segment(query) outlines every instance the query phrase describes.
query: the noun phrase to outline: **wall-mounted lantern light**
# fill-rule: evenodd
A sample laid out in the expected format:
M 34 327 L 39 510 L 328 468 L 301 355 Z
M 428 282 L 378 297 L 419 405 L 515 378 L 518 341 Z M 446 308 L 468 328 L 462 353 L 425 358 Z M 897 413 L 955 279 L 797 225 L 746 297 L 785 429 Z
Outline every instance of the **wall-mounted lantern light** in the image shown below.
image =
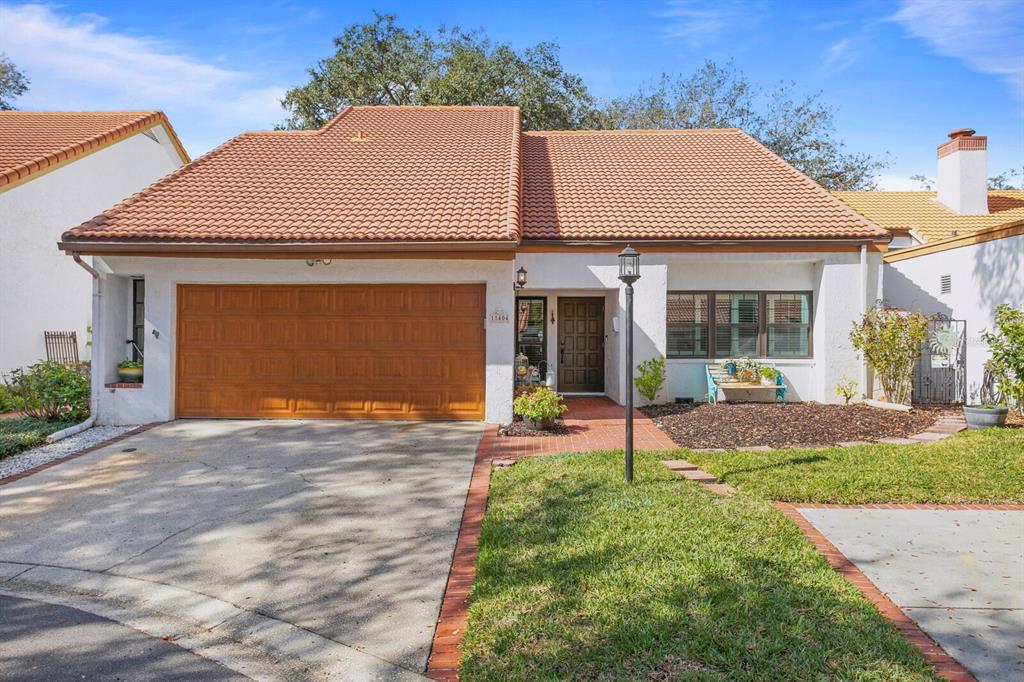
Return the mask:
M 514 288 L 517 290 L 521 289 L 525 287 L 527 283 L 527 271 L 524 267 L 520 267 L 516 272 L 516 278 L 514 284 Z

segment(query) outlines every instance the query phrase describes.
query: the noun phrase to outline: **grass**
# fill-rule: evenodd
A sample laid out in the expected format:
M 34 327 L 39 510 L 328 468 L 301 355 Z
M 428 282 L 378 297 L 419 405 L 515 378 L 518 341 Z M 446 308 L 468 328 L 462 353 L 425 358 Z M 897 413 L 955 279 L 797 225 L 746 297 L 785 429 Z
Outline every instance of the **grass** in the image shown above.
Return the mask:
M 705 452 L 683 451 L 679 455 L 713 474 L 721 480 L 749 493 L 780 501 L 831 503 L 1024 503 L 1024 429 L 988 429 L 963 433 L 934 444 L 891 446 L 879 444 L 847 448 L 834 447 L 801 450 Z
M 70 422 L 60 421 L 41 421 L 26 417 L 21 418 L 0 420 L 0 459 L 4 458 L 30 448 L 42 444 L 47 436 L 70 425 Z
M 465 680 L 618 680 L 931 680 L 938 679 L 921 657 L 858 591 L 832 570 L 794 525 L 764 500 L 744 495 L 720 497 L 666 470 L 653 455 L 638 454 L 636 483 L 628 488 L 622 481 L 622 454 L 600 453 L 531 459 L 494 473 L 480 543 L 461 672 Z

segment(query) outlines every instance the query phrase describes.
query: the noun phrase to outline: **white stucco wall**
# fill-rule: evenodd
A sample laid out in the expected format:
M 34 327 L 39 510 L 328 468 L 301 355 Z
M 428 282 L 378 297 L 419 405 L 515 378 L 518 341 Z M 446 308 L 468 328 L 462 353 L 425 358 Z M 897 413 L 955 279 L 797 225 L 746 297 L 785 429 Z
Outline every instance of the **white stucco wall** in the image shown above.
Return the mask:
M 967 325 L 967 387 L 969 392 L 980 386 L 983 378 L 983 367 L 990 354 L 980 335 L 982 330 L 993 328 L 995 307 L 1002 303 L 1024 308 L 1024 234 L 948 250 L 886 264 L 884 268 L 884 298 L 888 304 L 909 310 L 916 310 L 928 315 L 940 313 L 952 318 L 965 320 Z M 945 274 L 951 275 L 951 293 L 941 294 L 940 277 Z
M 89 359 L 87 328 L 91 323 L 91 277 L 56 247 L 62 232 L 99 214 L 180 166 L 182 162 L 163 126 L 155 126 L 158 143 L 140 133 L 6 190 L 0 190 L 0 374 L 45 358 L 43 330 L 77 331 L 80 358 Z
M 513 269 L 511 260 L 350 259 L 334 258 L 330 265 L 307 266 L 303 260 L 287 260 L 105 257 L 101 260 L 114 274 L 105 278 L 100 326 L 104 329 L 95 349 L 94 367 L 102 384 L 116 381 L 116 363 L 126 357 L 128 288 L 132 275 L 146 278 L 146 350 L 144 387 L 136 389 L 101 389 L 99 415 L 100 423 L 123 424 L 170 420 L 174 418 L 176 319 L 176 295 L 178 283 L 388 283 L 481 283 L 486 284 L 486 421 L 507 422 L 511 420 L 514 344 L 513 323 L 514 314 Z M 495 312 L 504 312 L 508 319 L 499 322 L 488 319 Z
M 666 352 L 666 292 L 673 290 L 733 290 L 778 291 L 809 290 L 813 292 L 813 357 L 809 359 L 771 358 L 786 376 L 790 386 L 788 399 L 836 402 L 835 385 L 845 377 L 863 383 L 861 359 L 847 338 L 853 321 L 859 317 L 865 303 L 873 304 L 877 297 L 882 254 L 869 251 L 863 288 L 859 252 L 795 253 L 655 253 L 642 255 L 641 279 L 635 286 L 634 364 Z M 606 395 L 620 403 L 624 401 L 625 349 L 623 333 L 614 331 L 612 317 L 624 320 L 625 289 L 617 279 L 618 263 L 614 253 L 518 253 L 515 267 L 525 267 L 528 272 L 528 285 L 520 294 L 526 296 L 542 295 L 548 298 L 547 358 L 557 378 L 557 323 L 550 324 L 551 309 L 557 310 L 558 296 L 605 295 L 606 305 Z M 686 398 L 706 401 L 705 359 L 668 359 L 666 385 L 658 401 Z
M 988 214 L 987 150 L 959 150 L 939 158 L 937 166 L 937 200 L 958 214 Z

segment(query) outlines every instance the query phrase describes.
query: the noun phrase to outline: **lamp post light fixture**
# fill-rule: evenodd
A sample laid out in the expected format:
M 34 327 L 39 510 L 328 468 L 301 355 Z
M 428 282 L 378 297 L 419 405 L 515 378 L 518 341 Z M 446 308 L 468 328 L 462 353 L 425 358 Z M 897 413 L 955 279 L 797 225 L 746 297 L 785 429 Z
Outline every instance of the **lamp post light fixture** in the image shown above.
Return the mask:
M 524 267 L 520 267 L 516 272 L 516 278 L 514 284 L 514 289 L 519 290 L 525 287 L 527 283 L 527 271 Z
M 639 264 L 640 254 L 628 244 L 618 256 L 619 262 L 619 279 L 625 284 L 626 300 L 625 312 L 626 350 L 626 431 L 625 454 L 625 477 L 626 483 L 632 483 L 633 477 L 633 357 L 633 284 L 640 279 L 640 268 Z

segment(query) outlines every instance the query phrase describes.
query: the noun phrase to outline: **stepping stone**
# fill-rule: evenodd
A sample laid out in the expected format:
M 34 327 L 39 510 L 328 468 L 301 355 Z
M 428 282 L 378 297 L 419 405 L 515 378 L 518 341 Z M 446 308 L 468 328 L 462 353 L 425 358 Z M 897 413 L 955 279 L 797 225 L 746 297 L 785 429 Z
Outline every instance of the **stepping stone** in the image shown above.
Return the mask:
M 726 484 L 720 484 L 717 483 L 713 484 L 707 484 L 706 487 L 717 494 L 724 495 L 731 495 L 737 492 L 733 486 Z
M 695 470 L 699 468 L 698 467 L 684 460 L 663 460 L 663 464 L 672 471 Z
M 493 459 L 492 462 L 492 467 L 497 468 L 505 468 L 510 467 L 515 464 L 515 460 L 511 459 Z
M 734 449 L 740 451 L 753 451 L 766 452 L 774 450 L 770 446 L 762 445 L 756 446 L 741 446 Z
M 704 453 L 711 452 L 725 452 L 728 450 L 724 448 L 699 448 L 697 449 L 691 449 L 695 452 L 700 452 Z
M 699 469 L 694 470 L 687 470 L 679 471 L 678 473 L 688 480 L 711 484 L 717 483 L 717 478 L 714 476 L 706 472 Z
M 922 442 L 935 442 L 949 437 L 954 434 L 940 432 L 926 431 L 912 436 L 911 439 Z
M 927 429 L 930 432 L 948 433 L 950 434 L 957 433 L 967 429 L 966 423 L 962 422 L 951 422 L 947 423 L 937 422 Z
M 837 443 L 838 446 L 843 447 L 855 447 L 865 445 L 870 445 L 871 443 L 866 441 L 856 440 L 850 441 L 842 441 Z
M 916 444 L 920 442 L 909 438 L 888 437 L 886 438 L 882 438 L 877 441 L 879 443 L 899 445 Z

